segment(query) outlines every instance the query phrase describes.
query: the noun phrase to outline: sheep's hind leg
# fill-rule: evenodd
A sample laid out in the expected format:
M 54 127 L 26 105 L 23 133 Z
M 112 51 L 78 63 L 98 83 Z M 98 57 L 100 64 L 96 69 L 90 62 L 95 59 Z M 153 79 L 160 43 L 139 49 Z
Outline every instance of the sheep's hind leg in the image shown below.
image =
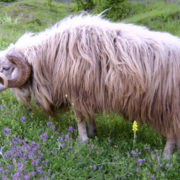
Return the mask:
M 165 146 L 163 154 L 164 158 L 166 158 L 166 159 L 170 157 L 171 153 L 172 154 L 175 147 L 176 141 L 176 137 L 167 137 L 167 141 Z
M 93 117 L 89 117 L 88 120 L 88 135 L 91 137 L 95 135 L 97 131 L 96 126 L 96 124 Z
M 179 155 L 180 153 L 180 136 L 178 136 L 177 139 L 177 148 Z
M 80 113 L 76 112 L 77 122 L 78 126 L 79 140 L 81 142 L 86 142 L 88 139 L 86 128 L 86 124 L 84 116 Z

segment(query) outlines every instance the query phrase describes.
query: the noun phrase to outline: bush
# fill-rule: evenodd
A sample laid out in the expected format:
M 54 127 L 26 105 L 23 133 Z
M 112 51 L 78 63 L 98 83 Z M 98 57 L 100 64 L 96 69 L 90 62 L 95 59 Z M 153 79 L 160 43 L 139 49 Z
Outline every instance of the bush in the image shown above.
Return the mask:
M 78 11 L 83 10 L 87 11 L 92 10 L 94 14 L 95 13 L 100 13 L 104 11 L 106 11 L 102 14 L 106 16 L 105 17 L 109 18 L 115 21 L 119 20 L 123 18 L 127 17 L 130 12 L 130 3 L 128 3 L 128 0 L 74 0 L 74 1 L 76 5 L 76 9 L 74 10 Z
M 78 7 L 76 7 L 78 11 L 81 10 L 90 10 L 94 8 L 95 4 L 93 1 L 94 0 L 75 0 L 75 2 L 77 6 Z
M 15 0 L 0 0 L 0 2 L 13 2 L 17 0 Z
M 106 10 L 105 15 L 106 17 L 111 19 L 115 21 L 119 20 L 123 18 L 127 17 L 130 11 L 130 5 L 127 0 L 103 0 L 102 2 L 101 0 L 97 7 L 97 13 L 99 13 L 107 9 L 107 12 Z

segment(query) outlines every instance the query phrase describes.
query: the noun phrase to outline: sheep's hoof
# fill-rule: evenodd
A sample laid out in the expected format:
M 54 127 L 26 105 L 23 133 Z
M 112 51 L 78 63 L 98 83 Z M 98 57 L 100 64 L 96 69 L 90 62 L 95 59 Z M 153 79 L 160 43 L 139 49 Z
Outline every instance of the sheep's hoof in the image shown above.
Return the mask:
M 97 130 L 96 129 L 91 131 L 90 129 L 88 132 L 88 136 L 92 138 L 96 136 L 97 134 Z
M 79 142 L 85 143 L 88 142 L 88 137 L 79 137 Z
M 169 160 L 171 156 L 171 152 L 169 151 L 164 151 L 163 154 L 163 158 L 168 160 L 168 158 Z

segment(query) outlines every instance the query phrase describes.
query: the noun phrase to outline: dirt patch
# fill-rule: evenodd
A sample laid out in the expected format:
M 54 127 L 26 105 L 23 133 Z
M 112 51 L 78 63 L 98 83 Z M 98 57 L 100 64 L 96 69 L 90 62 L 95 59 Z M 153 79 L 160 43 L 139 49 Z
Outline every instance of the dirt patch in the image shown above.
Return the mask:
M 30 5 L 24 4 L 17 4 L 16 6 L 23 8 L 30 9 L 32 9 Z
M 1 2 L 0 5 L 2 5 L 7 6 L 12 4 L 16 2 Z
M 29 19 L 31 17 L 27 14 L 21 14 L 20 17 L 25 19 Z

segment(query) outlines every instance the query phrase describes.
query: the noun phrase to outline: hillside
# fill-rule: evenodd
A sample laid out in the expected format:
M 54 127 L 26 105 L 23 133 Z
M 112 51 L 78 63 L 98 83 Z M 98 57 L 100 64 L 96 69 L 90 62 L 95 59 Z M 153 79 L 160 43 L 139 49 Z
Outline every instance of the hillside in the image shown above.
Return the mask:
M 53 2 L 51 7 L 49 7 L 46 0 L 21 0 L 10 3 L 0 3 L 0 48 L 6 47 L 9 43 L 13 42 L 21 35 L 26 31 L 33 31 L 35 32 L 40 31 L 53 24 L 61 19 L 67 15 L 71 13 L 73 5 L 69 2 L 65 3 L 55 2 L 56 1 Z
M 180 35 L 180 6 L 175 3 L 168 2 L 162 1 L 156 1 L 152 3 L 147 3 L 141 4 L 133 2 L 132 5 L 132 12 L 129 17 L 123 20 L 124 21 L 130 23 L 134 23 L 144 25 L 150 28 L 150 29 L 162 31 L 167 31 L 172 33 L 176 35 Z M 132 13 L 133 15 L 132 17 L 131 15 Z

